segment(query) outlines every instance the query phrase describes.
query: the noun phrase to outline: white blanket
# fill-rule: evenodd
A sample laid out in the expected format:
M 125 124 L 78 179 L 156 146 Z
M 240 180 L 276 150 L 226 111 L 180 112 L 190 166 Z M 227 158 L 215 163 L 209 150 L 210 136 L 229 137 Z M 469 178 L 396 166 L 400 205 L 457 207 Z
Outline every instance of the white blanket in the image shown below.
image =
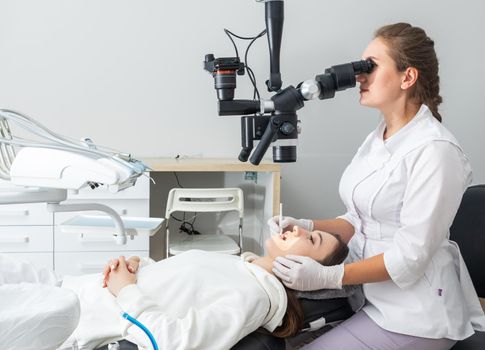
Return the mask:
M 75 294 L 68 290 L 46 285 L 27 283 L 19 283 L 15 284 L 0 284 L 0 350 L 53 350 L 60 346 L 71 334 L 77 326 L 80 314 L 79 301 Z
M 269 330 L 274 330 L 280 323 L 286 311 L 286 293 L 282 285 L 276 278 L 259 267 L 242 261 L 239 257 L 193 250 L 141 268 L 137 275 L 138 283 L 122 289 L 118 298 L 113 297 L 108 290 L 101 287 L 101 274 L 76 277 L 65 277 L 63 287 L 73 289 L 81 300 L 81 320 L 74 334 L 81 349 L 93 349 L 114 340 L 125 338 L 137 344 L 140 349 L 152 349 L 148 339 L 144 333 L 126 321 L 121 320 L 120 312 L 125 311 L 140 321 L 153 333 L 160 349 L 179 350 L 195 349 L 200 350 L 229 349 L 246 335 L 263 326 Z

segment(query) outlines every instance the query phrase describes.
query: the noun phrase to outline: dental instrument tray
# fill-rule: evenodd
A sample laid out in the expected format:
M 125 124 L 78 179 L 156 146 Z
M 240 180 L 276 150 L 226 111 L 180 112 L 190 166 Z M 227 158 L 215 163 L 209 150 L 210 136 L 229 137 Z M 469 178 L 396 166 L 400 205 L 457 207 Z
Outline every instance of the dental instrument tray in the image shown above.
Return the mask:
M 66 221 L 60 225 L 62 231 L 66 233 L 85 234 L 83 233 L 104 234 L 116 234 L 117 232 L 114 221 L 110 216 L 98 215 L 79 215 Z M 153 236 L 161 227 L 165 218 L 125 217 L 121 217 L 127 236 L 144 235 Z

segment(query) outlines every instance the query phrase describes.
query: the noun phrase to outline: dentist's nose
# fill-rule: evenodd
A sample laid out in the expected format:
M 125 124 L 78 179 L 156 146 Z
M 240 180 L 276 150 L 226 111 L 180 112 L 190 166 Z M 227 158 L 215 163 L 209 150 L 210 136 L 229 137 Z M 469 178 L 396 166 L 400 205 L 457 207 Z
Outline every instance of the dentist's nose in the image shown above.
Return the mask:
M 365 75 L 366 74 L 358 74 L 356 78 L 357 82 L 362 83 L 364 82 L 366 78 Z

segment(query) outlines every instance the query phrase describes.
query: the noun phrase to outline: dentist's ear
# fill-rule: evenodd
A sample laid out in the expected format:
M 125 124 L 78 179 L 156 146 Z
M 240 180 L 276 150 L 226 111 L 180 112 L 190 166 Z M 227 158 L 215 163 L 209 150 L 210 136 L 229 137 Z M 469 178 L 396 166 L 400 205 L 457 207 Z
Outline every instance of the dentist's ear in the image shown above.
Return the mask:
M 418 78 L 419 74 L 418 70 L 413 67 L 409 67 L 405 70 L 401 84 L 401 88 L 402 90 L 406 90 L 412 87 L 416 82 Z

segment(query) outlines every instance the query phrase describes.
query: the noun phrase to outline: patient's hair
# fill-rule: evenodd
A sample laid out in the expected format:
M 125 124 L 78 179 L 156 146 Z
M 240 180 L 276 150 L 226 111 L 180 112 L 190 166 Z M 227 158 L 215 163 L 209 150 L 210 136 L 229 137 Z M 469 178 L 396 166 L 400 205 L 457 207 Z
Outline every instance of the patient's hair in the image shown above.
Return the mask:
M 291 290 L 285 287 L 288 302 L 287 305 L 287 309 L 284 317 L 282 321 L 282 325 L 276 328 L 271 334 L 276 337 L 283 338 L 294 336 L 303 328 L 304 316 L 302 308 L 294 290 Z M 323 265 L 328 266 L 337 265 L 343 262 L 348 255 L 349 249 L 338 234 L 330 233 L 337 239 L 338 243 L 334 251 L 321 261 L 318 261 Z
M 332 254 L 331 254 L 326 257 L 321 261 L 320 262 L 322 265 L 329 266 L 337 265 L 343 262 L 347 256 L 349 252 L 349 249 L 346 243 L 344 242 L 339 234 L 338 234 L 327 232 L 336 238 L 338 242 L 337 246 Z

